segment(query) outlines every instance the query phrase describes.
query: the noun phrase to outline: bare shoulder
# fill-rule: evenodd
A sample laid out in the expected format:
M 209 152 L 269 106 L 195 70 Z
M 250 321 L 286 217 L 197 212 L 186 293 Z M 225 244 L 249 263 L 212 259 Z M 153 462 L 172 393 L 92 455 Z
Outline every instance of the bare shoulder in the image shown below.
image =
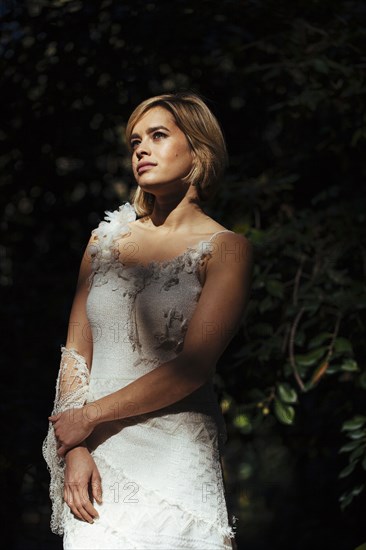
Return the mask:
M 130 225 L 142 225 L 146 224 L 149 220 L 149 216 L 145 216 L 138 218 L 128 224 Z
M 221 230 L 212 241 L 210 260 L 207 266 L 207 273 L 211 272 L 228 272 L 242 274 L 246 274 L 252 272 L 253 260 L 253 247 L 248 238 L 241 234 L 236 233 L 230 230 Z
M 246 256 L 252 253 L 252 245 L 248 238 L 241 234 L 235 232 L 231 230 L 225 228 L 218 231 L 213 240 L 213 242 L 219 245 L 219 248 L 222 248 L 228 252 L 231 250 L 234 252 L 235 250 Z

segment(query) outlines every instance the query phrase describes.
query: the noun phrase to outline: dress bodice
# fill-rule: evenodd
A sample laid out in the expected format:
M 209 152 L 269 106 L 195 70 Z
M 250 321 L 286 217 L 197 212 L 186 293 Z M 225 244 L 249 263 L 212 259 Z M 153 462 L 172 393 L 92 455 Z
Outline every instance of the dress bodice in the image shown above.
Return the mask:
M 98 239 L 91 254 L 92 264 L 87 310 L 93 344 L 93 358 L 90 383 L 91 397 L 96 398 L 118 390 L 159 365 L 176 357 L 182 349 L 186 332 L 202 291 L 199 270 L 212 253 L 214 233 L 209 240 L 203 240 L 171 259 L 151 262 L 147 264 L 125 265 L 120 261 L 117 242 L 121 235 L 130 233 L 128 223 L 134 220 L 135 212 L 127 202 L 117 211 L 108 214 L 107 222 L 102 222 L 94 232 Z M 192 410 L 205 412 L 215 417 L 223 431 L 223 421 L 211 380 L 186 398 L 163 410 Z

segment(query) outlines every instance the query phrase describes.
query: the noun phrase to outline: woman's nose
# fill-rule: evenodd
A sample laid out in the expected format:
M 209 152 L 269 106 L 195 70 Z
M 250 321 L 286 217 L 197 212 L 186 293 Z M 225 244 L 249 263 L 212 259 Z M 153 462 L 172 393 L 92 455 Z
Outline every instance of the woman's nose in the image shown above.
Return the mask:
M 139 159 L 143 158 L 141 157 L 149 154 L 149 150 L 145 143 L 140 142 L 138 146 L 136 147 L 135 151 L 138 158 Z

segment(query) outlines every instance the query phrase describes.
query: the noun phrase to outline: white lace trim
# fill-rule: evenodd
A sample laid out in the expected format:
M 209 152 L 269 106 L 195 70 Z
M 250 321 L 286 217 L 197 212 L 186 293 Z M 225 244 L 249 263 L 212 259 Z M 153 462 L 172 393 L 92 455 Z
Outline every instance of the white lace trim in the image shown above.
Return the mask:
M 74 349 L 61 346 L 61 359 L 59 371 L 56 384 L 56 391 L 54 404 L 52 415 L 56 414 L 70 408 L 82 407 L 86 403 L 90 374 L 85 358 Z M 49 422 L 49 427 L 47 435 L 42 446 L 42 453 L 47 465 L 51 477 L 50 482 L 49 492 L 52 505 L 52 510 L 50 526 L 52 532 L 59 535 L 63 535 L 63 525 L 62 516 L 64 500 L 63 496 L 65 460 L 57 455 L 57 445 L 52 422 Z

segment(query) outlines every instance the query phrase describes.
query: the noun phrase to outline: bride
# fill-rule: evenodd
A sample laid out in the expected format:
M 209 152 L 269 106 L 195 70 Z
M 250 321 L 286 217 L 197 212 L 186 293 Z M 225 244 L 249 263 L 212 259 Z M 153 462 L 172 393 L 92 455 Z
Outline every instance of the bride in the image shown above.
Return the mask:
M 127 202 L 106 217 L 92 233 L 83 257 L 71 312 L 67 339 L 62 351 L 55 401 L 43 450 L 51 475 L 50 493 L 53 509 L 51 529 L 64 537 L 64 548 L 213 549 L 232 549 L 234 530 L 228 518 L 220 459 L 226 437 L 224 420 L 212 385 L 217 361 L 238 329 L 248 298 L 252 261 L 251 247 L 246 238 L 227 229 L 204 213 L 203 205 L 216 191 L 226 161 L 226 148 L 218 122 L 202 99 L 190 92 L 151 97 L 136 108 L 127 123 L 126 136 L 131 152 L 133 173 L 138 186 L 132 204 Z

